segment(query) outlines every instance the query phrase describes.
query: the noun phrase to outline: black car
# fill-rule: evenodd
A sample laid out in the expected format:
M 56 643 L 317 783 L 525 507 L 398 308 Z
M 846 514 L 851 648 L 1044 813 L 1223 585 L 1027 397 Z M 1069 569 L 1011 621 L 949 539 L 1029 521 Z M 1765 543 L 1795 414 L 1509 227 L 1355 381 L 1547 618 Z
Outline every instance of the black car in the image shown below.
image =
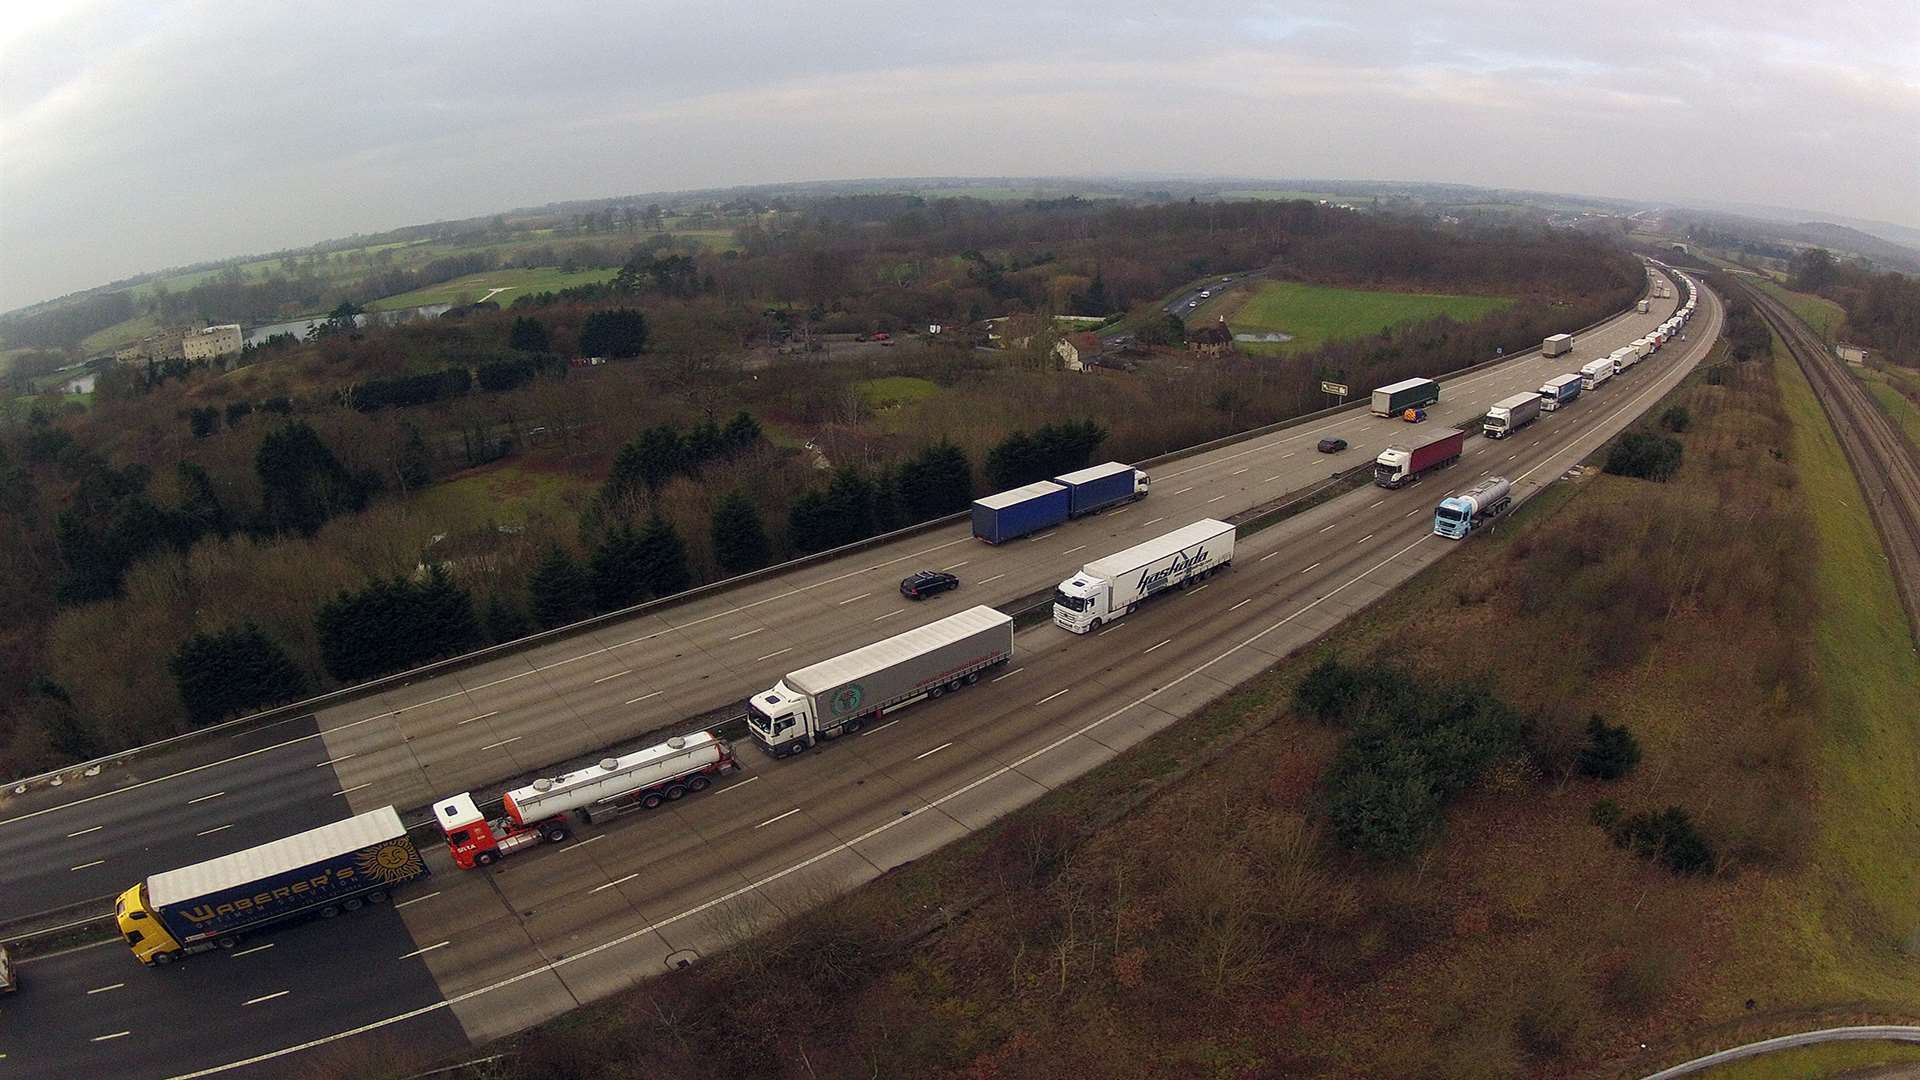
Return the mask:
M 900 592 L 909 599 L 918 600 L 960 587 L 959 579 L 953 574 L 937 571 L 920 571 L 900 582 Z
M 1324 438 L 1318 442 L 1318 451 L 1322 453 L 1337 453 L 1345 450 L 1348 446 L 1346 440 L 1338 438 Z

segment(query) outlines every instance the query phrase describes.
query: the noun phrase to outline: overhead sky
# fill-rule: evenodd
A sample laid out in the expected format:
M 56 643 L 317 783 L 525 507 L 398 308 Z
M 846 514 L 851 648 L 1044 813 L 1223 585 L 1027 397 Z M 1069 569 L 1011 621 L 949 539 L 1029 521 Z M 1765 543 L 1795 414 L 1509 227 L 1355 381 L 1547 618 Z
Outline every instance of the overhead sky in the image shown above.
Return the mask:
M 1913 0 L 1695 0 L 1669 5 L 1593 0 L 1407 0 L 1051 3 L 1046 0 L 570 3 L 460 4 L 0 0 L 0 311 L 155 268 L 565 199 L 764 182 L 885 176 L 1186 174 L 1432 180 L 1657 200 L 1763 203 L 1920 226 L 1920 4 Z

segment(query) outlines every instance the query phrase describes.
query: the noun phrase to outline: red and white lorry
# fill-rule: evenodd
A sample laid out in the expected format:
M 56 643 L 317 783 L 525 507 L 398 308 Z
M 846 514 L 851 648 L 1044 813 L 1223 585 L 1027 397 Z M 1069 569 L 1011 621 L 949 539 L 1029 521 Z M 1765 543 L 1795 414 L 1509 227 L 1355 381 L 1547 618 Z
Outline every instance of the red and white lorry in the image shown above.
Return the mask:
M 1459 430 L 1446 430 L 1423 439 L 1390 446 L 1377 456 L 1374 469 L 1374 480 L 1377 485 L 1391 489 L 1396 489 L 1417 479 L 1427 471 L 1447 465 L 1459 459 L 1463 451 L 1465 433 Z
M 630 809 L 648 809 L 709 787 L 715 778 L 738 767 L 728 741 L 704 731 L 676 737 L 626 756 L 604 758 L 596 764 L 552 778 L 541 778 L 505 794 L 503 816 L 487 819 L 470 791 L 435 802 L 434 815 L 457 865 L 464 869 L 490 865 L 508 854 L 542 842 L 559 843 L 570 837 L 575 820 L 590 824 Z

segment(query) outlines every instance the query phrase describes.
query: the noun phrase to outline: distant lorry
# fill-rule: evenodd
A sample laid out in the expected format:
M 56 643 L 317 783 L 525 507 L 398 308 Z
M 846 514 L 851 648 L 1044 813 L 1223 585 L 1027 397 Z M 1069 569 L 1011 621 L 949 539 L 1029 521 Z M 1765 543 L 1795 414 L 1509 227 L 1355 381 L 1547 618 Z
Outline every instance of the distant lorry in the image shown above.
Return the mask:
M 1592 391 L 1612 378 L 1615 370 L 1615 361 L 1610 358 L 1601 358 L 1585 364 L 1580 369 L 1583 391 Z
M 936 698 L 977 681 L 983 672 L 1010 659 L 1013 651 L 1012 618 L 990 607 L 979 606 L 790 673 L 769 689 L 756 694 L 747 701 L 749 730 L 762 749 L 776 757 L 801 753 L 817 741 L 855 733 L 867 721 L 926 698 Z
M 971 506 L 972 535 L 993 545 L 1064 523 L 1069 517 L 1071 501 L 1067 487 L 1051 481 L 1041 481 L 975 500 Z
M 1377 485 L 1395 490 L 1431 470 L 1456 462 L 1463 452 L 1465 433 L 1455 428 L 1429 435 L 1425 440 L 1390 446 L 1377 456 L 1374 469 L 1374 480 Z
M 1541 396 L 1537 393 L 1517 394 L 1501 400 L 1492 405 L 1483 422 L 1483 430 L 1486 437 L 1494 439 L 1504 438 L 1538 418 L 1542 407 Z
M 1578 374 L 1565 374 L 1548 380 L 1538 391 L 1543 411 L 1555 411 L 1570 403 L 1578 397 L 1583 387 L 1582 377 Z
M 1562 355 L 1570 351 L 1576 342 L 1571 334 L 1561 333 L 1549 336 L 1544 339 L 1542 345 L 1542 355 L 1549 357 Z
M 456 864 L 465 869 L 488 866 L 507 855 L 542 842 L 559 843 L 570 837 L 575 820 L 593 823 L 631 809 L 649 809 L 706 789 L 715 778 L 737 767 L 729 743 L 708 731 L 679 736 L 624 756 L 604 758 L 593 766 L 543 779 L 505 793 L 503 816 L 491 819 L 482 813 L 470 791 L 434 803 L 434 815 Z
M 429 874 L 395 809 L 389 806 L 275 841 L 151 877 L 121 893 L 114 907 L 119 930 L 141 964 L 163 966 L 187 954 L 218 948 L 231 949 L 246 935 L 304 915 L 328 918 L 387 900 L 395 888 Z
M 1440 386 L 1435 380 L 1423 378 L 1413 378 L 1375 389 L 1371 396 L 1371 410 L 1374 415 L 1384 417 L 1402 416 L 1406 410 L 1436 403 L 1440 400 Z
M 1616 375 L 1634 366 L 1638 361 L 1640 357 L 1638 349 L 1632 346 L 1626 346 L 1614 351 L 1607 359 L 1612 365 Z
M 1187 583 L 1227 568 L 1233 557 L 1236 526 L 1216 520 L 1205 519 L 1089 563 L 1057 587 L 1053 609 L 1054 623 L 1073 633 L 1088 633 L 1133 611 L 1137 605 L 1165 589 L 1184 588 Z
M 1639 313 L 1647 313 L 1649 310 L 1649 301 L 1644 299 L 1637 302 L 1636 311 Z
M 1147 472 L 1116 462 L 1110 462 L 1054 477 L 1053 482 L 1067 489 L 1069 500 L 1069 517 L 1079 517 L 1118 503 L 1143 498 L 1148 494 L 1150 482 Z
M 1458 539 L 1463 538 L 1476 528 L 1507 510 L 1511 504 L 1512 483 L 1503 477 L 1493 476 L 1481 480 L 1460 494 L 1442 499 L 1435 510 L 1434 533 L 1447 538 Z

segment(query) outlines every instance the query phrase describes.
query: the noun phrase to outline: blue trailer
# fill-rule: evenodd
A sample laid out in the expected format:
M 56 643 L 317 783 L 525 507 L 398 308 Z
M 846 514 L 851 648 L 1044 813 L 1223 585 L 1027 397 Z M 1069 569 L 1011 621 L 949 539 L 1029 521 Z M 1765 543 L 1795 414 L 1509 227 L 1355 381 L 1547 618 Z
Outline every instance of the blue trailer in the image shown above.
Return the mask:
M 1576 399 L 1583 389 L 1582 377 L 1578 374 L 1566 374 L 1548 380 L 1538 391 L 1544 411 L 1556 411 Z
M 1147 494 L 1149 480 L 1145 472 L 1117 462 L 1110 462 L 1055 477 L 1054 482 L 1068 489 L 1070 517 L 1077 517 L 1092 513 L 1110 505 L 1143 497 Z
M 975 500 L 971 507 L 973 536 L 992 544 L 996 544 L 1061 524 L 1069 518 L 1070 501 L 1068 488 L 1050 481 L 1042 481 Z

